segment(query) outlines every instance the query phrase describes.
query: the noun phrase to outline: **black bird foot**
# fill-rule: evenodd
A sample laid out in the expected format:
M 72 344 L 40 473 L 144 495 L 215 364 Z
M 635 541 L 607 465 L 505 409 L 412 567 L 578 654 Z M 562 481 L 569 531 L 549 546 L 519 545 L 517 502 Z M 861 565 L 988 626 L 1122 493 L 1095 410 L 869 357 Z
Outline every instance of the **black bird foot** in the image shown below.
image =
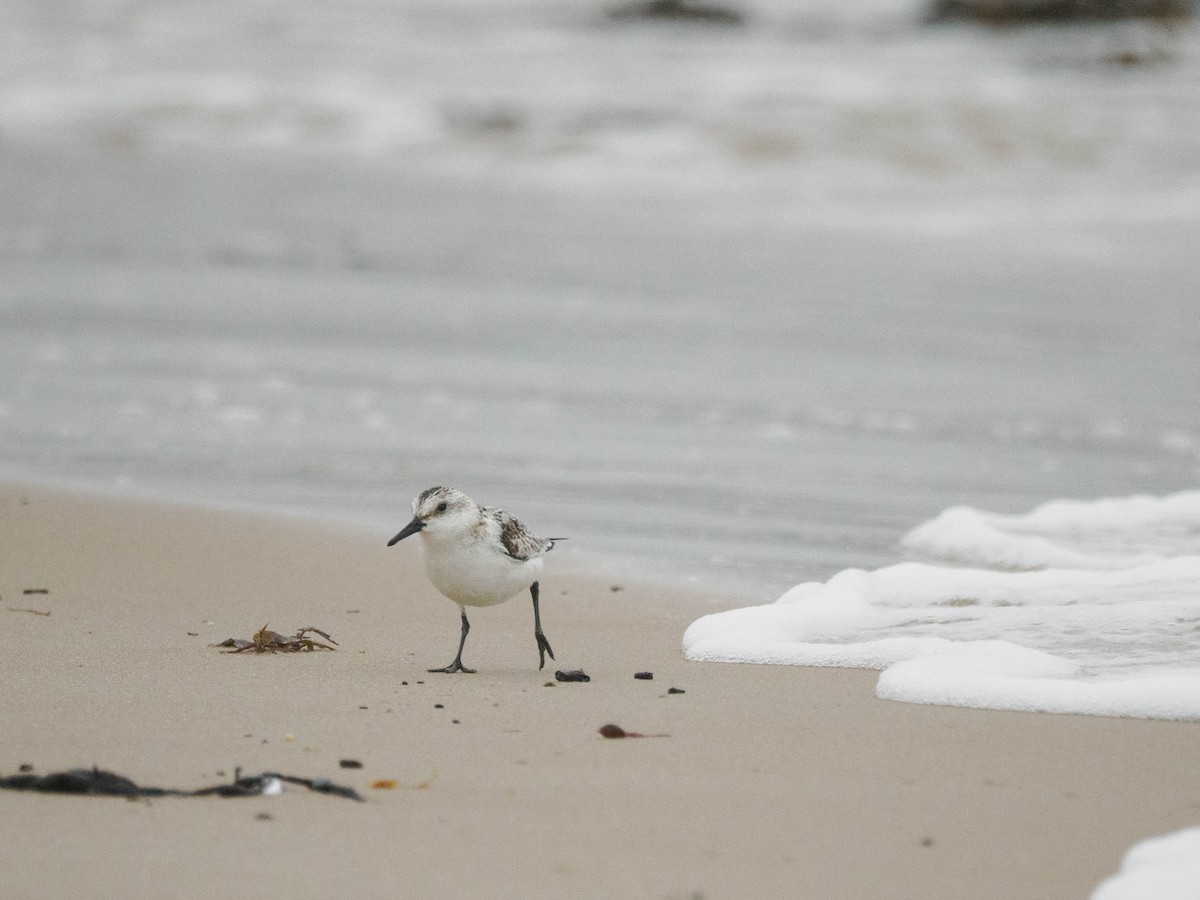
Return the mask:
M 539 632 L 535 632 L 539 653 L 540 664 L 539 665 L 539 670 L 544 669 L 545 659 L 547 653 L 551 659 L 555 659 L 553 651 L 547 639 L 543 633 Z
M 468 674 L 475 674 L 476 670 L 465 667 L 457 658 L 453 663 L 445 667 L 428 669 L 427 671 L 431 673 L 453 673 L 460 672 Z

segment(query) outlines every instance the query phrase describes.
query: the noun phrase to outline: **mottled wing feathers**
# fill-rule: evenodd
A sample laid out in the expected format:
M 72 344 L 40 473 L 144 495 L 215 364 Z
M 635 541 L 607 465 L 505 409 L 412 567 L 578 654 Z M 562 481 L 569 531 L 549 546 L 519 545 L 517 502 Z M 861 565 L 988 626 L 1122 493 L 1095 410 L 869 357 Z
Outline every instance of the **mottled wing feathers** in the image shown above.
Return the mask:
M 501 510 L 485 508 L 484 512 L 495 517 L 500 527 L 500 540 L 507 555 L 514 559 L 523 561 L 542 555 L 554 546 L 554 541 L 539 538 L 528 531 L 517 518 Z

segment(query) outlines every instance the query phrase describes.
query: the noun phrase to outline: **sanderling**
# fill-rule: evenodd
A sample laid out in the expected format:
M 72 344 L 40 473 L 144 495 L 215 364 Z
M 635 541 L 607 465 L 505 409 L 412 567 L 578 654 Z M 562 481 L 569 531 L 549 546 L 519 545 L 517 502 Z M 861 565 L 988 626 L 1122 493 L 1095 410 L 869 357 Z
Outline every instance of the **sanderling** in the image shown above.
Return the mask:
M 462 651 L 470 627 L 465 610 L 467 606 L 487 606 L 503 603 L 528 586 L 532 597 L 536 640 L 540 659 L 539 669 L 543 668 L 546 654 L 554 660 L 554 654 L 542 630 L 540 619 L 538 575 L 543 565 L 543 556 L 562 538 L 542 539 L 530 533 L 518 519 L 499 509 L 479 506 L 463 493 L 453 488 L 439 486 L 423 491 L 412 502 L 414 517 L 387 545 L 391 546 L 419 531 L 426 575 L 440 592 L 460 606 L 461 632 L 457 656 L 450 665 L 429 672 L 475 672 L 462 665 Z

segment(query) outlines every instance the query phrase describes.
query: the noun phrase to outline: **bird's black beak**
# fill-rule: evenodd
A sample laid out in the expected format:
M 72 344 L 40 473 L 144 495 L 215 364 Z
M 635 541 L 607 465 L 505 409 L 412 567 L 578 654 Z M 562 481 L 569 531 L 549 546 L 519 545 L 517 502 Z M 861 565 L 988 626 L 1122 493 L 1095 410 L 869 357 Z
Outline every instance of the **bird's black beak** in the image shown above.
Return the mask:
M 388 542 L 387 546 L 391 547 L 400 541 L 409 536 L 420 531 L 425 527 L 425 523 L 415 516 L 405 527 Z

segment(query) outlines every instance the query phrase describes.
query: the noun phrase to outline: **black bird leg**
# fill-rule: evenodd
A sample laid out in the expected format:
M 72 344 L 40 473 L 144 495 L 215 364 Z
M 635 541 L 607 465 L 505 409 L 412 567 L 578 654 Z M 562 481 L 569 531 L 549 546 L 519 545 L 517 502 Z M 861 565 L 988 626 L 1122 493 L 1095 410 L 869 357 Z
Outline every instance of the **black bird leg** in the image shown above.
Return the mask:
M 539 670 L 543 669 L 546 653 L 553 661 L 555 657 L 552 649 L 542 630 L 540 619 L 539 600 L 539 584 L 535 581 L 530 588 L 534 612 L 535 628 L 535 634 L 540 658 Z
M 449 665 L 443 668 L 433 668 L 428 670 L 429 672 L 440 673 L 449 673 L 460 672 L 472 674 L 477 670 L 466 668 L 462 663 L 461 656 L 470 627 L 465 611 L 465 607 L 460 607 L 461 615 L 461 632 L 460 641 L 457 654 L 454 661 Z

